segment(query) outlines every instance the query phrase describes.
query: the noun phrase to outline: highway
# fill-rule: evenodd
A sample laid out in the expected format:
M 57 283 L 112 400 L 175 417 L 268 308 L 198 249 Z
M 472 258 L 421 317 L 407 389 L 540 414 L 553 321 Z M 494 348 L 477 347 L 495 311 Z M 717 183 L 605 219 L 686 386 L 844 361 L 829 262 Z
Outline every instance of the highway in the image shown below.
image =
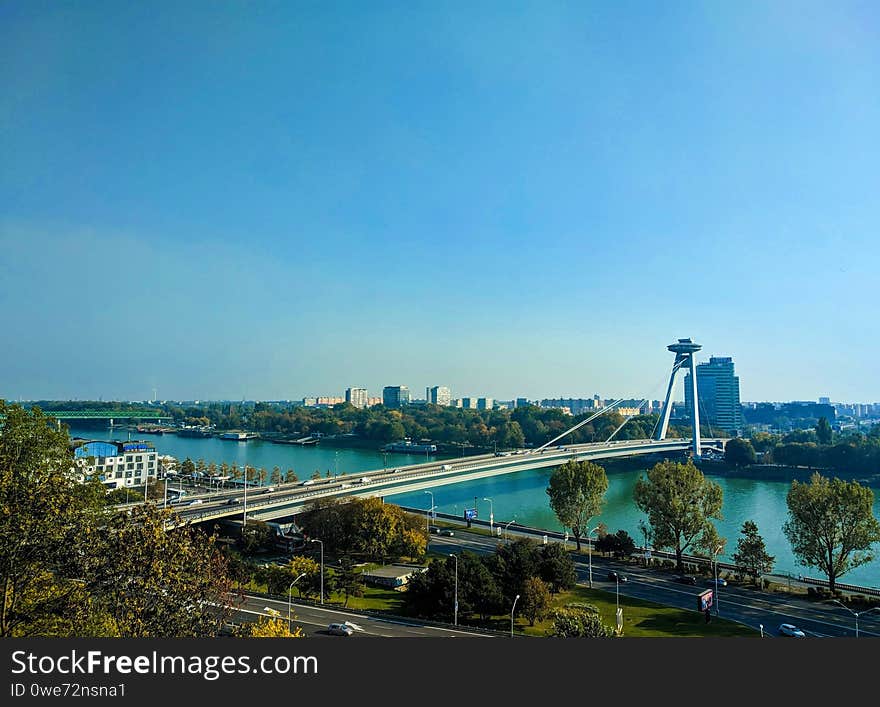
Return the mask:
M 417 622 L 398 618 L 384 618 L 365 615 L 340 609 L 298 603 L 294 600 L 291 606 L 295 618 L 292 625 L 301 627 L 308 636 L 338 638 L 347 638 L 330 635 L 327 631 L 327 624 L 349 622 L 354 624 L 355 630 L 351 637 L 445 637 L 491 638 L 491 635 L 442 627 L 422 625 Z M 257 621 L 262 616 L 287 619 L 288 605 L 286 601 L 251 595 L 246 595 L 244 602 L 238 609 L 235 621 Z
M 835 604 L 821 603 L 729 584 L 719 587 L 719 617 L 739 622 L 758 631 L 762 623 L 766 637 L 777 636 L 780 623 L 793 623 L 803 630 L 808 637 L 854 637 L 855 619 L 849 611 Z M 592 559 L 593 587 L 614 594 L 616 582 L 607 580 L 608 571 L 614 570 L 627 577 L 627 581 L 619 584 L 620 595 L 652 601 L 664 605 L 696 611 L 696 596 L 706 589 L 714 589 L 714 581 L 698 576 L 696 586 L 685 585 L 675 580 L 675 574 L 614 561 L 593 553 Z M 507 541 L 455 529 L 455 537 L 431 536 L 430 549 L 439 553 L 466 550 L 480 554 L 493 554 L 498 543 Z M 880 612 L 872 612 L 859 617 L 859 637 L 880 637 Z M 589 555 L 574 555 L 579 584 L 589 585 Z M 518 535 L 512 528 L 509 533 L 510 538 Z

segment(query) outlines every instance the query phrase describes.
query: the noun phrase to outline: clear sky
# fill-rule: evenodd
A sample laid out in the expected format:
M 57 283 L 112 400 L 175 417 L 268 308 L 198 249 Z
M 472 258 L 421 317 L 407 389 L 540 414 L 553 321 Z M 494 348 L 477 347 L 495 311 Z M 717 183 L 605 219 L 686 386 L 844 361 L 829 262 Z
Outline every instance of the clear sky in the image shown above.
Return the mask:
M 744 400 L 834 399 L 880 401 L 878 302 L 880 295 L 880 7 L 874 2 L 195 2 L 26 2 L 0 3 L 0 397 L 138 399 L 222 398 L 283 399 L 405 383 L 421 398 L 426 385 L 449 385 L 456 396 L 659 396 L 672 356 L 664 347 L 679 337 L 692 336 L 708 355 L 733 355 Z

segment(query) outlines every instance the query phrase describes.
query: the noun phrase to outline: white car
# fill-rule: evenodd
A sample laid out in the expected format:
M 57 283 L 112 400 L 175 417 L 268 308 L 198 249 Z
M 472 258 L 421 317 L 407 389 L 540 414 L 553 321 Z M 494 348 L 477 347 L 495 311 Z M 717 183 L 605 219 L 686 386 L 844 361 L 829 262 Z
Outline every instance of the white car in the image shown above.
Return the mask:
M 794 625 L 792 624 L 784 623 L 779 626 L 779 634 L 782 636 L 794 637 L 799 638 L 804 638 L 806 637 L 805 633 Z
M 203 503 L 204 502 L 200 499 L 194 499 L 196 500 L 192 500 L 188 505 L 190 506 L 199 505 Z
M 329 634 L 334 635 L 349 636 L 353 635 L 354 631 L 350 626 L 345 623 L 332 623 L 328 625 L 327 630 Z

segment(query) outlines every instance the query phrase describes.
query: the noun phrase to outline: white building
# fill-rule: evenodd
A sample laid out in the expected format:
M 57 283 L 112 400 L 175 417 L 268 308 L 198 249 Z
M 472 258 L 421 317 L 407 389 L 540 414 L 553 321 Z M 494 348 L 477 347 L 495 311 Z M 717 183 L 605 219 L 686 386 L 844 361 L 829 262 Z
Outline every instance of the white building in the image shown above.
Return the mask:
M 452 402 L 451 392 L 450 388 L 443 386 L 426 387 L 426 399 L 429 403 L 442 406 L 450 406 Z
M 74 457 L 78 467 L 85 475 L 97 474 L 99 479 L 110 489 L 132 486 L 142 486 L 148 481 L 157 477 L 158 462 L 155 447 L 151 442 L 141 441 L 115 442 L 89 441 L 81 444 L 74 449 Z
M 349 403 L 357 408 L 363 408 L 367 406 L 368 402 L 368 392 L 366 388 L 347 388 L 345 394 L 345 402 Z

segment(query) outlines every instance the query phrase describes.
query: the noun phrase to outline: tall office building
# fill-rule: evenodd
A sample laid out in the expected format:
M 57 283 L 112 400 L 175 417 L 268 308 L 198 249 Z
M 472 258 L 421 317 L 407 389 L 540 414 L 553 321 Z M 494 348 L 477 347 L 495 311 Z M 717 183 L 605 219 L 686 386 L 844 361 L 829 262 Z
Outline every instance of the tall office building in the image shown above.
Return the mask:
M 410 403 L 410 392 L 407 386 L 387 386 L 383 388 L 383 406 L 391 408 L 400 408 Z
M 743 424 L 742 408 L 740 403 L 739 380 L 734 374 L 734 364 L 731 357 L 710 357 L 709 362 L 696 365 L 698 397 L 700 404 L 699 415 L 705 417 L 706 423 L 720 432 L 728 433 L 741 431 Z M 685 397 L 686 409 L 690 409 L 692 389 L 689 372 L 685 379 Z
M 452 401 L 451 395 L 451 391 L 448 387 L 440 386 L 436 386 L 426 388 L 426 399 L 428 403 L 443 406 L 450 406 Z
M 494 399 L 489 397 L 481 397 L 477 399 L 477 410 L 492 410 L 494 406 Z
M 345 394 L 345 401 L 357 408 L 363 408 L 367 406 L 368 399 L 367 390 L 366 388 L 347 388 Z
M 464 409 L 477 409 L 477 399 L 470 397 L 462 397 L 461 400 L 461 407 Z

